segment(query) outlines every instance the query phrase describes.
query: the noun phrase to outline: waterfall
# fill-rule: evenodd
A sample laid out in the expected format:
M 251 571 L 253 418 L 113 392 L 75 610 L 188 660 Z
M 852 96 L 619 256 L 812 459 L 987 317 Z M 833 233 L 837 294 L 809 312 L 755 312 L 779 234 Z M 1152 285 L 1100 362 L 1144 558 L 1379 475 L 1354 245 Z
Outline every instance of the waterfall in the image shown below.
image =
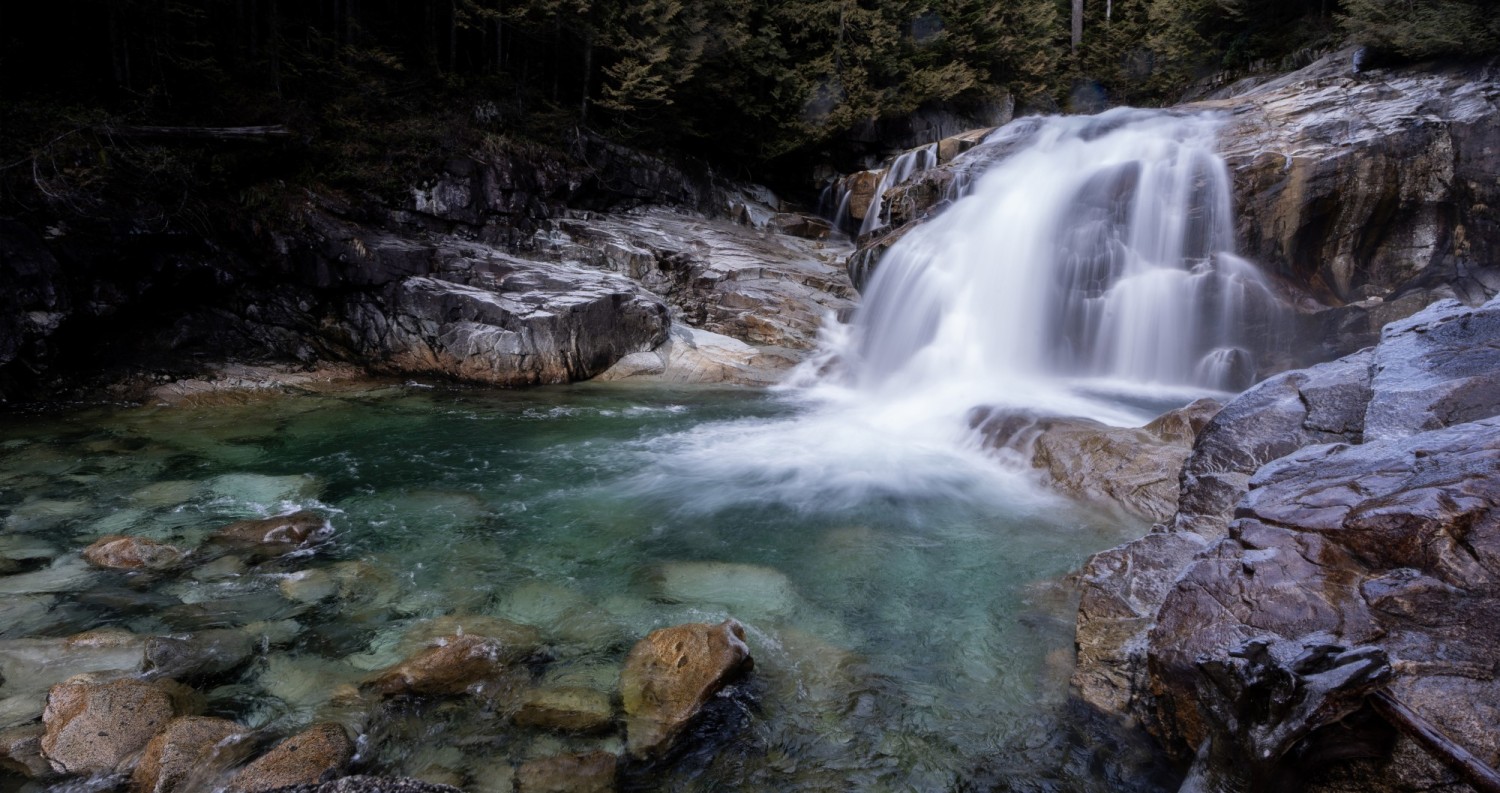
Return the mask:
M 855 317 L 850 347 L 842 355 L 852 385 L 862 392 L 937 388 L 963 381 L 1007 393 L 1034 381 L 1087 378 L 1117 383 L 1226 390 L 1242 388 L 1253 381 L 1258 339 L 1274 327 L 1278 302 L 1255 267 L 1235 256 L 1229 173 L 1215 150 L 1217 121 L 1213 116 L 1120 108 L 1096 116 L 1022 119 L 992 134 L 983 147 L 1002 147 L 1010 153 L 958 192 L 964 193 L 947 211 L 904 236 L 880 258 Z
M 926 146 L 901 154 L 883 173 L 875 191 L 873 201 L 867 210 L 858 234 L 862 236 L 883 227 L 887 222 L 881 217 L 885 208 L 883 199 L 885 192 L 891 188 L 904 184 L 914 175 L 937 165 L 937 143 Z

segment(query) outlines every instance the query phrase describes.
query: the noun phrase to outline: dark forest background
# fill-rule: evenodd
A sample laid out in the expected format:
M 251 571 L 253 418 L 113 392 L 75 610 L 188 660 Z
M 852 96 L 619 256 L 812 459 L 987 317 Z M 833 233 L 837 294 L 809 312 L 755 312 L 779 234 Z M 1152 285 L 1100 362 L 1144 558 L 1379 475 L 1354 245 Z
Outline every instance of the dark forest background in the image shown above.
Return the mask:
M 735 175 L 785 182 L 827 159 L 850 129 L 935 106 L 962 112 L 1012 102 L 1020 112 L 1061 112 L 1124 103 L 1150 105 L 1175 101 L 1188 89 L 1248 74 L 1293 68 L 1351 41 L 1390 61 L 1500 52 L 1500 16 L 1487 0 L 704 0 L 55 0 L 0 4 L 0 166 L 8 183 L 63 193 L 131 174 L 145 187 L 221 184 L 252 204 L 267 178 L 329 190 L 380 194 L 398 190 L 448 154 L 552 145 L 583 128 L 649 150 L 697 157 Z M 254 173 L 237 173 L 234 158 L 188 158 L 159 139 L 189 133 L 149 128 L 267 126 L 262 136 L 293 141 L 269 169 L 265 157 L 254 160 Z

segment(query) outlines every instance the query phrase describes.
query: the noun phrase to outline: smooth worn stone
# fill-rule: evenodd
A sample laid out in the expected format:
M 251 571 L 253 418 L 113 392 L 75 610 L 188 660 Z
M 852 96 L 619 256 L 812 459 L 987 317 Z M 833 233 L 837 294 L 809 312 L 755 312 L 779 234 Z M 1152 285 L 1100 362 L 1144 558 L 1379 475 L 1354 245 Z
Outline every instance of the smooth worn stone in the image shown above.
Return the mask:
M 64 556 L 55 560 L 49 566 L 36 570 L 0 577 L 0 597 L 31 594 L 81 591 L 91 588 L 99 579 L 101 573 L 79 557 Z
M 265 519 L 237 521 L 218 529 L 211 538 L 212 542 L 254 554 L 261 557 L 278 556 L 311 547 L 327 539 L 332 533 L 332 527 L 323 515 L 308 510 Z
M 560 755 L 528 761 L 520 766 L 516 775 L 517 793 L 609 793 L 616 790 L 617 756 L 607 752 L 596 751 L 585 753 Z
M 44 693 L 55 684 L 81 674 L 100 674 L 108 676 L 126 676 L 134 673 L 141 667 L 146 638 L 119 629 L 100 629 L 62 638 L 36 639 L 19 639 L 0 641 L 0 678 L 4 678 L 4 686 L 0 693 L 12 695 L 22 692 Z
M 132 793 L 178 793 L 210 788 L 213 781 L 249 749 L 248 731 L 239 724 L 225 719 L 197 716 L 186 716 L 175 719 L 148 743 L 131 779 Z
M 614 711 L 608 695 L 600 691 L 576 687 L 555 687 L 529 690 L 523 694 L 520 708 L 513 718 L 518 726 L 540 728 L 565 732 L 592 733 L 608 730 L 613 724 Z
M 772 618 L 789 616 L 798 609 L 801 599 L 790 579 L 779 571 L 766 566 L 720 562 L 666 562 L 651 570 L 650 576 L 656 598 L 662 601 L 700 606 L 718 605 L 751 618 Z
M 1366 440 L 1392 439 L 1500 414 L 1500 343 L 1500 297 L 1476 309 L 1453 300 L 1442 301 L 1405 320 L 1387 325 L 1376 349 L 1373 369 L 1372 396 L 1364 418 Z
M 252 762 L 235 775 L 228 788 L 235 793 L 258 793 L 296 785 L 312 785 L 326 782 L 341 773 L 353 756 L 355 747 L 342 726 L 331 723 L 319 723 L 298 734 L 284 740 L 264 755 Z
M 0 640 L 23 637 L 38 634 L 58 620 L 52 613 L 57 603 L 57 598 L 49 594 L 31 594 L 29 595 L 14 595 L 0 597 Z
M 770 385 L 778 382 L 797 360 L 772 350 L 764 350 L 722 334 L 674 323 L 666 341 L 651 351 L 634 353 L 625 357 L 595 379 L 602 381 L 666 382 L 679 383 L 729 383 L 747 385 Z
M 507 665 L 507 647 L 497 640 L 475 635 L 455 636 L 439 638 L 436 644 L 379 674 L 364 686 L 385 696 L 408 695 L 434 696 L 457 695 L 475 690 L 501 677 Z
M 731 619 L 717 625 L 694 623 L 656 630 L 637 643 L 627 656 L 621 675 L 621 689 L 626 717 L 628 751 L 637 758 L 658 754 L 666 749 L 708 700 L 736 676 L 748 670 L 753 664 L 743 626 Z
M 0 772 L 7 772 L 29 778 L 42 778 L 54 772 L 41 751 L 41 740 L 46 728 L 41 723 L 0 731 Z
M 258 474 L 227 474 L 213 478 L 207 484 L 207 490 L 213 496 L 239 503 L 265 508 L 278 508 L 285 502 L 299 503 L 316 497 L 321 490 L 321 485 L 314 477 L 303 475 L 281 476 L 270 476 Z
M 41 750 L 55 771 L 70 774 L 111 773 L 121 769 L 176 715 L 171 696 L 161 686 L 138 680 L 124 679 L 103 683 L 68 681 L 53 687 L 49 693 L 43 719 L 45 733 L 41 740 Z
M 150 677 L 165 677 L 183 680 L 211 677 L 231 671 L 248 662 L 255 652 L 258 637 L 245 629 L 220 629 L 179 636 L 157 636 L 146 639 L 142 671 Z
M 142 570 L 163 571 L 174 569 L 182 565 L 185 555 L 184 551 L 172 545 L 141 537 L 110 535 L 99 539 L 83 550 L 82 554 L 89 563 L 99 568 L 132 571 Z

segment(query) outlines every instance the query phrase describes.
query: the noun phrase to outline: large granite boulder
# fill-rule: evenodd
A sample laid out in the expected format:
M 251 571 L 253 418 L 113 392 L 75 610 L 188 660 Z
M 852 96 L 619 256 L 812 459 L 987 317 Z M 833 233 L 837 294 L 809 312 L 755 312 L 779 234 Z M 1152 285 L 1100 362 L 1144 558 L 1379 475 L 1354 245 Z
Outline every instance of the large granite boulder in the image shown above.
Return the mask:
M 174 720 L 148 743 L 131 779 L 132 789 L 137 793 L 171 793 L 191 791 L 209 786 L 216 777 L 234 763 L 248 747 L 243 740 L 249 732 L 239 724 L 225 719 L 197 716 L 185 716 Z
M 505 670 L 512 654 L 500 640 L 474 635 L 455 635 L 439 638 L 430 646 L 407 659 L 385 670 L 366 683 L 366 687 L 384 696 L 408 695 L 429 696 L 450 696 L 471 692 L 497 680 Z
M 650 758 L 665 751 L 712 696 L 753 664 L 745 638 L 744 628 L 733 619 L 716 625 L 694 623 L 656 630 L 649 634 L 632 648 L 622 669 L 620 685 L 626 717 L 628 753 L 639 758 Z
M 342 726 L 331 723 L 319 723 L 282 741 L 265 754 L 246 766 L 234 776 L 227 788 L 234 793 L 259 793 L 286 787 L 324 783 L 341 774 L 352 758 L 355 747 Z
M 49 693 L 43 719 L 45 730 L 40 743 L 41 751 L 56 772 L 68 774 L 112 773 L 123 770 L 157 733 L 165 729 L 176 713 L 171 693 L 157 684 L 131 679 L 99 683 L 80 678 L 55 685 Z

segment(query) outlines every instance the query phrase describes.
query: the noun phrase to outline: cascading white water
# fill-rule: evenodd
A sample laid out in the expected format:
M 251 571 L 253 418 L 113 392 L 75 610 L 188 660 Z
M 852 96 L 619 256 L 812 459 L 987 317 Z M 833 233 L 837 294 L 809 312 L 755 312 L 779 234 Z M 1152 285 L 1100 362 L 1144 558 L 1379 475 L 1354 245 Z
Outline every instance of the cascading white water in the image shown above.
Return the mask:
M 1010 391 L 1040 377 L 1087 377 L 1139 384 L 1225 389 L 1242 388 L 1254 374 L 1250 324 L 1264 325 L 1276 302 L 1256 268 L 1235 256 L 1228 171 L 1215 152 L 1216 121 L 1212 116 L 1120 109 L 1096 116 L 1025 119 L 994 133 L 986 144 L 1004 146 L 1013 152 L 975 181 L 964 198 L 896 243 L 880 260 L 856 315 L 852 347 L 844 352 L 855 387 L 862 391 L 925 389 L 959 380 Z

